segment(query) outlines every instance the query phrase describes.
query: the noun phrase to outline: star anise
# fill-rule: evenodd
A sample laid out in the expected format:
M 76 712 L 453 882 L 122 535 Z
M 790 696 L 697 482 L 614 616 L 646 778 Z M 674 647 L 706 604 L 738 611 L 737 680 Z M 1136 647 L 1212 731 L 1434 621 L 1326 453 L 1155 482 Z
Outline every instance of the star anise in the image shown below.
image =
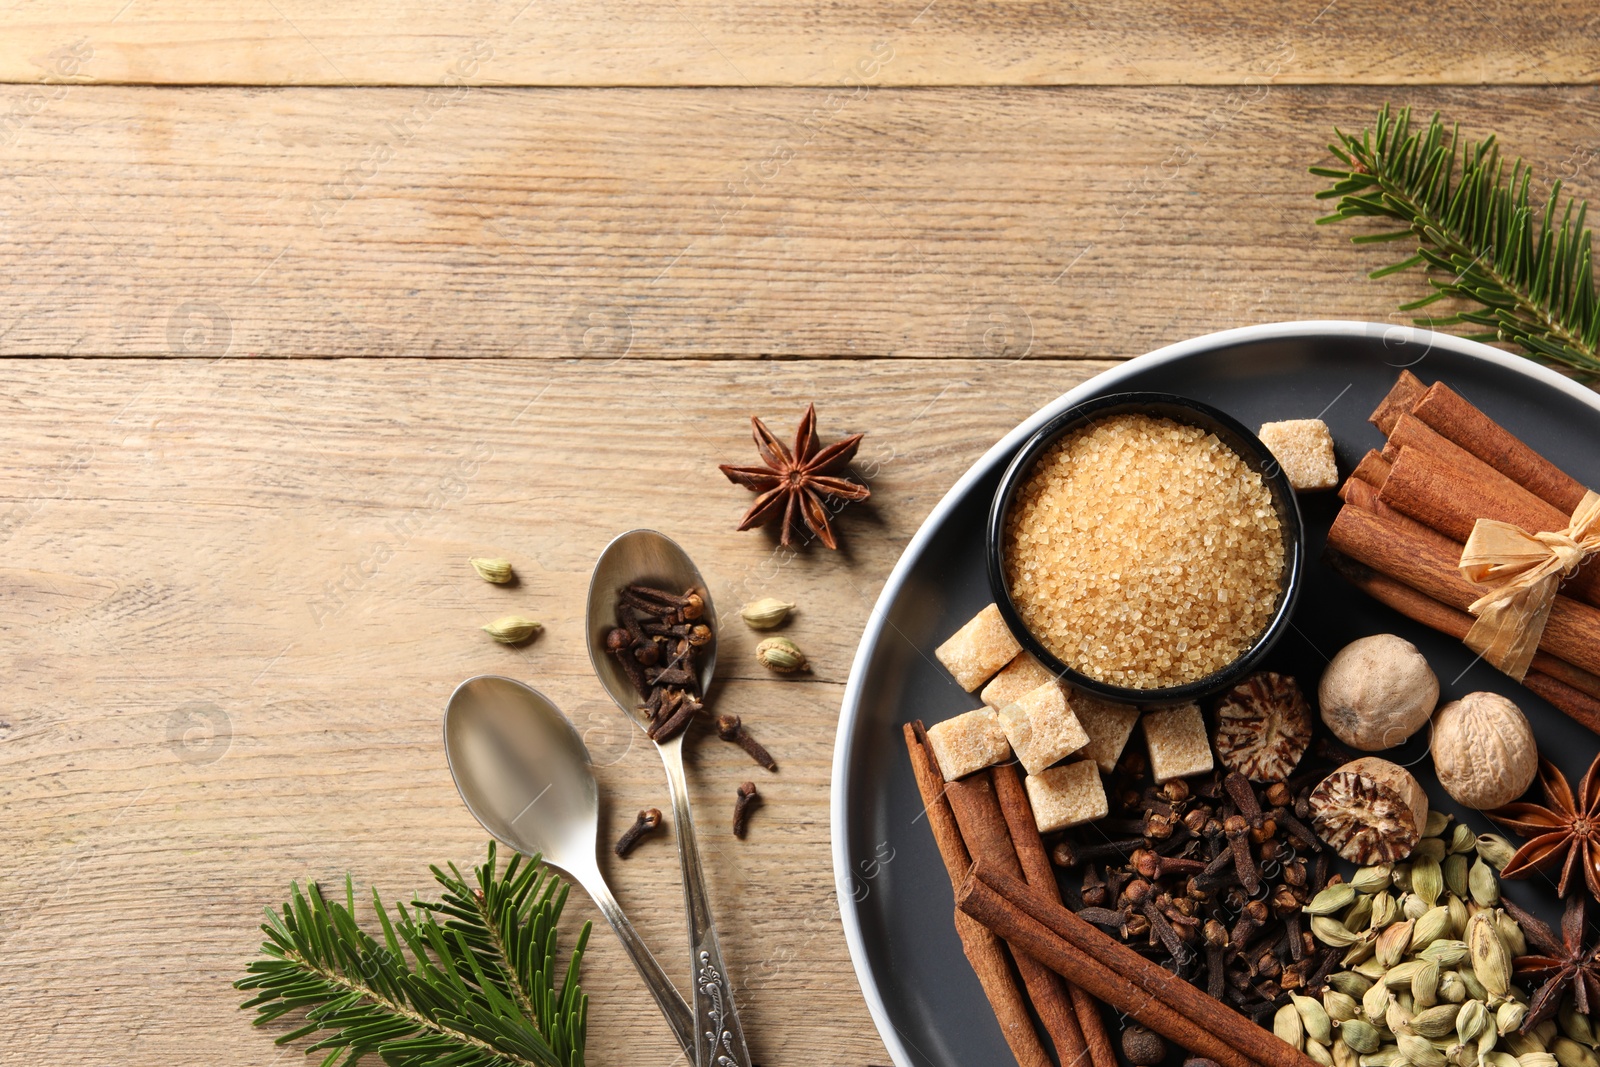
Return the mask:
M 1586 947 L 1586 915 L 1588 898 L 1581 892 L 1568 899 L 1562 921 L 1562 935 L 1559 941 L 1548 926 L 1508 900 L 1501 901 L 1504 909 L 1522 927 L 1525 937 L 1537 953 L 1518 957 L 1514 961 L 1514 975 L 1539 985 L 1530 1000 L 1528 1013 L 1520 1029 L 1525 1034 L 1557 1013 L 1565 996 L 1570 992 L 1580 1013 L 1588 1016 L 1592 1006 L 1600 1009 L 1600 946 Z
M 1581 866 L 1589 893 L 1600 899 L 1600 758 L 1596 759 L 1580 782 L 1576 798 L 1561 771 L 1547 760 L 1541 760 L 1539 778 L 1548 806 L 1522 802 L 1510 804 L 1486 813 L 1489 817 L 1527 840 L 1502 870 L 1502 877 L 1515 879 L 1561 867 L 1557 895 L 1567 896 L 1575 868 Z
M 830 550 L 838 548 L 830 520 L 828 500 L 859 501 L 871 495 L 867 487 L 834 475 L 844 469 L 855 455 L 864 434 L 854 434 L 822 449 L 815 428 L 815 409 L 812 403 L 798 425 L 792 450 L 785 447 L 756 416 L 751 418 L 753 438 L 765 466 L 719 466 L 729 480 L 760 494 L 741 520 L 738 529 L 742 531 L 782 517 L 781 545 L 791 545 L 791 531 L 799 532 L 808 527 Z

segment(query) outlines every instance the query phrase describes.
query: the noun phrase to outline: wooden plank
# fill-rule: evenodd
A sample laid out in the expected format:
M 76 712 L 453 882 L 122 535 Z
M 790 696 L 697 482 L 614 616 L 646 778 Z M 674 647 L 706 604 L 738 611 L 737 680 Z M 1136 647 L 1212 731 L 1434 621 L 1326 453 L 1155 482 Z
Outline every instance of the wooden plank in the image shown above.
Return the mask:
M 646 523 L 678 537 L 703 566 L 725 620 L 718 709 L 740 713 L 781 763 L 773 776 L 709 734 L 692 740 L 690 777 L 713 899 L 757 1062 L 887 1063 L 850 968 L 837 913 L 828 843 L 828 781 L 839 703 L 854 648 L 888 568 L 935 501 L 984 449 L 1038 405 L 1108 364 L 1031 361 L 1012 369 L 962 362 L 623 362 L 612 366 L 391 360 L 301 362 L 40 360 L 2 363 L 0 566 L 0 808 L 0 985 L 7 993 L 6 1057 L 32 1063 L 70 1047 L 77 1062 L 269 1063 L 271 1034 L 252 1031 L 230 986 L 255 950 L 260 910 L 281 900 L 291 879 L 337 885 L 346 871 L 395 900 L 425 888 L 429 862 L 473 862 L 485 839 L 457 798 L 443 760 L 438 721 L 450 688 L 472 673 L 503 672 L 530 680 L 563 706 L 586 736 L 608 796 L 607 841 L 643 806 L 666 806 L 660 762 L 606 700 L 588 667 L 581 621 L 591 561 L 614 533 Z M 843 551 L 776 552 L 772 537 L 732 530 L 749 497 L 715 469 L 751 456 L 747 416 L 754 410 L 784 428 L 815 398 L 824 439 L 865 430 L 860 462 L 875 494 L 840 517 Z M 591 1063 L 672 1063 L 676 1053 L 610 933 L 597 930 L 588 959 Z M 686 967 L 676 856 L 665 834 L 605 868 L 622 903 L 675 976 Z M 757 667 L 737 606 L 768 593 L 800 604 L 787 633 L 811 655 L 812 674 L 781 679 Z M 545 634 L 521 651 L 493 645 L 476 627 L 511 609 L 543 619 Z M 735 786 L 753 777 L 767 799 L 742 843 L 727 828 Z M 521 584 L 502 588 L 478 581 L 465 562 L 474 553 L 513 559 Z M 575 893 L 568 927 L 597 912 Z
M 1119 358 L 1209 330 L 1280 318 L 1331 317 L 1407 320 L 1392 308 L 1421 291 L 1419 279 L 1366 280 L 1383 254 L 1347 244 L 1360 227 L 1319 228 L 1308 165 L 1324 158 L 1331 129 L 1369 123 L 1388 90 L 1267 88 L 877 91 L 851 96 L 808 90 L 474 90 L 431 118 L 421 113 L 427 90 L 79 88 L 41 110 L 0 157 L 0 255 L 19 268 L 0 278 L 0 354 L 529 357 L 610 361 L 621 356 Z M 1398 99 L 1463 120 L 1471 132 L 1496 130 L 1580 192 L 1594 181 L 1600 94 L 1591 89 L 1411 89 Z
M 1488 0 L 1425 14 L 1381 0 L 1251 4 L 1248 0 L 1205 0 L 1179 8 L 1146 0 L 1121 0 L 1088 8 L 995 0 L 879 0 L 822 7 L 769 1 L 735 6 L 699 0 L 654 5 L 636 0 L 599 4 L 566 0 L 469 0 L 446 8 L 405 0 L 361 0 L 332 7 L 293 0 L 257 4 L 239 0 L 21 0 L 0 13 L 0 80 L 46 84 L 88 79 L 104 83 L 406 85 L 842 85 L 862 78 L 880 85 L 1236 84 L 1250 80 L 1347 83 L 1593 83 L 1600 62 L 1591 6 L 1582 0 L 1552 0 L 1534 5 Z

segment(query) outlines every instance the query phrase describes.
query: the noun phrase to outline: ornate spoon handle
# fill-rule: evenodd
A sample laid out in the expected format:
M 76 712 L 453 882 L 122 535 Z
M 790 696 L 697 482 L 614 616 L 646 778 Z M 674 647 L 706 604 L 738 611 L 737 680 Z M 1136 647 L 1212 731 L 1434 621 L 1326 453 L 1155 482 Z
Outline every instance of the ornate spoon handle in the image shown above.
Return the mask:
M 695 1067 L 750 1067 L 750 1057 L 734 1003 L 732 986 L 723 963 L 705 887 L 682 762 L 682 733 L 658 746 L 667 769 L 688 917 L 688 929 L 693 961 L 695 1040 Z

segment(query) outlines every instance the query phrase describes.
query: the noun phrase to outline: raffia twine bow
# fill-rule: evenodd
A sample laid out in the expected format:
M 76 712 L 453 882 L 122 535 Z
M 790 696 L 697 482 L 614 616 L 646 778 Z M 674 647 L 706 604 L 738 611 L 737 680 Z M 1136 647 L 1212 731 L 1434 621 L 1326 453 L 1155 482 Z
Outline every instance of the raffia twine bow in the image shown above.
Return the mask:
M 1562 531 L 1530 533 L 1512 523 L 1478 518 L 1458 563 L 1463 576 L 1476 584 L 1495 584 L 1495 588 L 1471 604 L 1467 610 L 1477 618 L 1463 641 L 1495 667 L 1519 681 L 1523 679 L 1538 648 L 1562 578 L 1572 575 L 1588 556 L 1600 551 L 1600 494 L 1588 490 L 1572 515 L 1568 527 Z

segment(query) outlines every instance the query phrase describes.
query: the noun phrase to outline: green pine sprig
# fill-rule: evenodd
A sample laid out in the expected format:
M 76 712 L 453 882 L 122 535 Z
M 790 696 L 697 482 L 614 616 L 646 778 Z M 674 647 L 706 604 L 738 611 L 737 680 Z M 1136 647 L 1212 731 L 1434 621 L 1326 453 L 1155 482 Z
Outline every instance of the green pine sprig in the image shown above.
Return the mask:
M 257 993 L 241 1007 L 256 1010 L 256 1026 L 302 1011 L 304 1024 L 276 1038 L 279 1045 L 316 1033 L 307 1053 L 327 1052 L 321 1067 L 347 1067 L 369 1053 L 392 1067 L 583 1067 L 588 1001 L 577 980 L 591 926 L 585 922 L 558 984 L 556 927 L 570 887 L 546 873 L 537 856 L 525 866 L 517 855 L 497 875 L 495 846 L 491 841 L 486 862 L 475 869 L 475 885 L 468 884 L 456 867 L 430 869 L 443 891 L 439 901 L 395 905 L 393 919 L 374 890 L 372 902 L 383 936 L 375 939 L 356 923 L 354 885 L 347 876 L 344 902 L 326 900 L 315 883 L 303 890 L 296 884 L 280 913 L 269 911 L 261 957 L 251 963 L 236 988 Z
M 1456 127 L 1446 131 L 1436 112 L 1425 130 L 1411 131 L 1409 107 L 1393 113 L 1385 103 L 1374 126 L 1355 136 L 1334 130 L 1339 142 L 1328 147 L 1344 167 L 1315 166 L 1310 173 L 1335 180 L 1317 199 L 1339 199 L 1334 213 L 1317 220 L 1319 225 L 1359 217 L 1379 217 L 1400 222 L 1401 228 L 1353 237 L 1355 244 L 1415 240 L 1414 254 L 1370 273 L 1371 279 L 1421 266 L 1433 291 L 1427 297 L 1399 306 L 1402 311 L 1415 311 L 1451 296 L 1475 305 L 1452 315 L 1413 320 L 1426 327 L 1466 325 L 1479 328 L 1471 338 L 1516 344 L 1533 360 L 1563 367 L 1585 381 L 1600 378 L 1600 302 L 1596 295 L 1585 201 L 1567 197 L 1563 208 L 1560 181 L 1555 182 L 1541 213 L 1530 200 L 1531 169 L 1519 158 L 1508 170 L 1492 135 L 1479 142 L 1461 142 Z

